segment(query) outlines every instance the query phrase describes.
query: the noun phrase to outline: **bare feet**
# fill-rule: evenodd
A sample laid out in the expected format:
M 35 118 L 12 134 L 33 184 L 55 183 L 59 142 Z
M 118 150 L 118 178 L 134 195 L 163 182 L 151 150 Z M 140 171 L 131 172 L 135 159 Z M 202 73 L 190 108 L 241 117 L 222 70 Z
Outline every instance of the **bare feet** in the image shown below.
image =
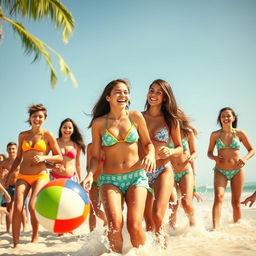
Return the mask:
M 37 243 L 38 241 L 38 234 L 34 234 L 33 233 L 31 242 L 33 243 Z

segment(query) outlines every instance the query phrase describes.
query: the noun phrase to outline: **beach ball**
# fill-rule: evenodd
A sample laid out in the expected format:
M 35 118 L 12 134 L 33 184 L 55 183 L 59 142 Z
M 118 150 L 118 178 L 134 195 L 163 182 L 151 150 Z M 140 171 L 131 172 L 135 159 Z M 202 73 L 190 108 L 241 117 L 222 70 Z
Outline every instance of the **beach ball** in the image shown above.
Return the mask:
M 44 186 L 40 191 L 37 196 L 35 207 L 36 216 L 40 224 L 48 230 L 55 233 L 63 233 L 70 232 L 75 229 L 79 227 L 85 220 L 89 212 L 90 208 L 89 198 L 88 195 L 82 187 L 77 183 L 71 180 L 62 178 L 51 181 Z

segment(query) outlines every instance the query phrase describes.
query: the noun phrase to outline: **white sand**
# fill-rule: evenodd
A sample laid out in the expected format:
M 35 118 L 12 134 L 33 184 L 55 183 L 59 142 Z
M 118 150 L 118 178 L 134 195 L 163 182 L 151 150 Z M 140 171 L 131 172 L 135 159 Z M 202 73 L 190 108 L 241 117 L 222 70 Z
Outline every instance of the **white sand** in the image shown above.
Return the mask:
M 39 239 L 38 243 L 31 243 L 31 228 L 28 224 L 28 231 L 24 232 L 21 232 L 20 240 L 20 244 L 15 248 L 13 248 L 12 241 L 12 237 L 10 233 L 6 233 L 5 225 L 0 225 L 0 255 L 41 255 L 48 256 L 68 255 L 72 253 L 77 252 L 83 246 L 85 237 L 88 232 L 88 225 L 87 220 L 83 225 L 73 232 L 75 234 L 65 234 L 61 236 L 51 233 L 40 226 Z
M 123 255 L 128 256 L 160 256 L 197 256 L 201 255 L 212 256 L 230 256 L 234 255 L 241 256 L 256 256 L 256 204 L 252 208 L 242 207 L 243 217 L 239 223 L 233 225 L 232 216 L 232 211 L 229 198 L 224 202 L 222 213 L 222 228 L 217 231 L 211 231 L 212 224 L 211 219 L 211 213 L 212 201 L 206 198 L 202 204 L 194 203 L 196 213 L 197 225 L 193 228 L 189 228 L 187 224 L 187 219 L 182 208 L 178 211 L 178 219 L 176 231 L 170 230 L 168 224 L 168 220 L 166 215 L 164 225 L 168 235 L 168 241 L 169 245 L 166 251 L 160 250 L 158 246 L 154 243 L 154 237 L 152 233 L 147 233 L 147 237 L 146 244 L 138 249 L 132 248 L 129 240 L 129 236 L 125 226 L 123 231 L 124 239 L 124 246 Z M 51 233 L 40 227 L 40 238 L 38 243 L 30 243 L 31 235 L 31 228 L 26 232 L 21 232 L 21 244 L 13 250 L 11 234 L 4 233 L 5 226 L 1 224 L 0 231 L 0 255 L 10 256 L 15 255 L 57 256 L 113 256 L 118 254 L 109 253 L 106 247 L 107 243 L 101 223 L 98 224 L 96 229 L 93 233 L 89 233 L 88 226 L 88 217 L 84 224 L 71 234 L 67 234 L 60 236 Z

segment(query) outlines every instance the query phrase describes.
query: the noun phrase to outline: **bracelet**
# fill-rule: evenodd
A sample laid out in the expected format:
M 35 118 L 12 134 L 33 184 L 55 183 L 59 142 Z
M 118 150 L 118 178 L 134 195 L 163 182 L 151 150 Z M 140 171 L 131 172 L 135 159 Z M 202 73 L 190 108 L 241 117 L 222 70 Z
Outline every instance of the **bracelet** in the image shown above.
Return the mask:
M 193 192 L 197 192 L 196 188 L 193 188 Z
M 44 164 L 51 167 L 55 167 L 55 163 L 53 162 L 49 162 L 48 160 L 44 160 Z

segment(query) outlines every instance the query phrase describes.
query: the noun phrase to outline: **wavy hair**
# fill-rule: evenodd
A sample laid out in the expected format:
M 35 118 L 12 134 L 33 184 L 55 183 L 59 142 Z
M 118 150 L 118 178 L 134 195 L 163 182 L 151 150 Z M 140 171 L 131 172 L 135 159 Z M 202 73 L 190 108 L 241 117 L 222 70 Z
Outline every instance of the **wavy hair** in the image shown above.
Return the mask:
M 163 91 L 164 95 L 163 102 L 161 108 L 161 110 L 164 116 L 164 119 L 170 131 L 171 131 L 172 127 L 172 124 L 177 125 L 178 117 L 178 108 L 177 103 L 175 98 L 171 87 L 169 83 L 164 80 L 160 79 L 156 79 L 158 80 L 155 80 L 150 84 L 149 89 L 154 85 L 156 84 L 160 86 Z M 150 107 L 150 106 L 147 100 L 144 108 L 146 112 Z
M 110 96 L 111 92 L 116 85 L 120 83 L 121 83 L 125 84 L 130 94 L 130 85 L 128 80 L 124 79 L 117 79 L 112 81 L 108 84 L 107 84 L 102 93 L 99 99 L 95 105 L 92 110 L 92 119 L 88 127 L 89 128 L 91 128 L 93 121 L 97 118 L 105 115 L 106 114 L 110 112 L 110 105 L 108 101 L 106 99 L 107 96 Z M 130 104 L 130 100 L 129 102 L 127 107 L 129 107 Z
M 82 134 L 79 129 L 75 122 L 70 118 L 66 118 L 61 122 L 58 133 L 60 139 L 62 136 L 61 129 L 65 122 L 71 122 L 73 126 L 74 130 L 71 136 L 71 140 L 78 145 L 78 146 L 82 151 L 85 154 L 86 147 L 84 142 Z
M 195 136 L 199 135 L 198 134 L 198 132 L 191 124 L 191 118 L 189 118 L 181 108 L 178 108 L 178 120 L 180 124 L 180 127 L 181 133 L 185 136 L 183 137 L 187 137 L 191 131 L 192 131 Z

